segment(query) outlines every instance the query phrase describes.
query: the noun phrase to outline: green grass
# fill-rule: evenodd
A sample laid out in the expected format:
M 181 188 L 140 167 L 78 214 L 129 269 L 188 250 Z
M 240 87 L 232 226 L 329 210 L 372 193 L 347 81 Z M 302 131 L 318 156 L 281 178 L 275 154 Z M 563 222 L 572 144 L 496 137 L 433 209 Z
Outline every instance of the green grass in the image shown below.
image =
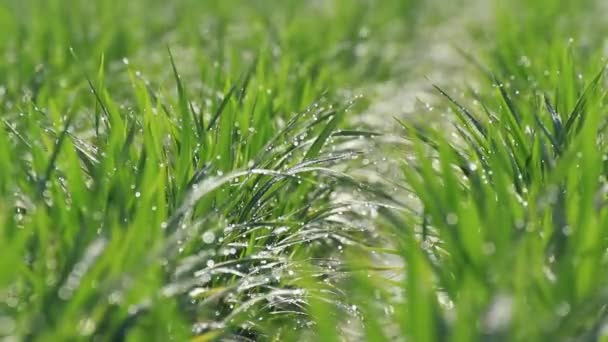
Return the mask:
M 403 56 L 417 56 L 428 35 L 474 2 L 341 0 L 321 1 L 148 1 L 6 0 L 0 7 L 0 163 L 0 337 L 18 341 L 127 340 L 270 340 L 469 341 L 604 340 L 608 282 L 603 278 L 608 240 L 606 133 L 602 7 L 599 1 L 492 1 L 486 22 L 464 16 L 468 42 L 449 42 L 461 55 L 468 79 L 442 79 L 436 86 L 434 103 L 408 117 L 387 117 L 394 129 L 353 124 L 381 98 L 370 89 L 385 82 L 406 81 L 416 67 L 443 70 L 422 58 L 404 62 Z
M 368 340 L 392 340 L 395 334 L 417 341 L 445 340 L 464 341 L 479 340 L 520 341 L 565 340 L 605 340 L 606 311 L 606 282 L 602 271 L 606 266 L 607 238 L 604 227 L 608 226 L 605 203 L 606 165 L 606 125 L 604 87 L 605 60 L 600 49 L 602 27 L 592 26 L 593 31 L 580 24 L 583 19 L 594 22 L 593 10 L 572 2 L 570 11 L 558 1 L 542 1 L 542 5 L 510 2 L 499 3 L 496 26 L 484 32 L 491 40 L 487 54 L 467 55 L 479 67 L 478 86 L 456 90 L 456 95 L 437 86 L 450 114 L 441 122 L 401 122 L 404 130 L 402 179 L 414 199 L 400 215 L 389 214 L 386 225 L 392 230 L 392 240 L 403 258 L 404 275 L 397 285 L 404 301 L 369 303 L 369 298 L 382 287 L 382 279 L 368 278 L 354 291 L 361 293 L 355 301 L 366 309 L 362 320 Z

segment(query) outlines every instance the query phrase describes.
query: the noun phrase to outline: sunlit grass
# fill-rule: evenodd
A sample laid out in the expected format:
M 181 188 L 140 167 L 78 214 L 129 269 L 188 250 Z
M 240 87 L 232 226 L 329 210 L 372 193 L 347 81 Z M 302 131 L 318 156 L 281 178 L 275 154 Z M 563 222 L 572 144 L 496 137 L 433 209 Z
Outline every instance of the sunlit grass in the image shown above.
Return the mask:
M 367 340 L 371 341 L 500 340 L 596 340 L 604 336 L 608 287 L 602 271 L 606 266 L 606 132 L 603 33 L 598 1 L 494 1 L 488 4 L 490 20 L 469 19 L 466 42 L 449 42 L 466 64 L 465 78 L 435 85 L 434 101 L 409 118 L 384 114 L 384 132 L 358 123 L 377 98 L 357 94 L 368 86 L 409 78 L 395 73 L 417 66 L 444 71 L 423 58 L 403 61 L 401 51 L 424 48 L 425 36 L 462 6 L 477 6 L 471 1 L 295 1 L 111 1 L 10 0 L 0 5 L 0 164 L 0 336 L 15 340 L 197 340 Z

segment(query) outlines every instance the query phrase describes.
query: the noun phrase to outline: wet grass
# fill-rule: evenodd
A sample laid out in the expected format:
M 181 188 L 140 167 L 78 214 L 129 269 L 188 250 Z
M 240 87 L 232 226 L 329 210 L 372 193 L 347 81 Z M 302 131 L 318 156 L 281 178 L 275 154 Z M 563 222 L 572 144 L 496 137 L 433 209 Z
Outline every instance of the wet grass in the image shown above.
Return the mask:
M 469 78 L 436 86 L 434 109 L 411 118 L 386 117 L 395 122 L 393 131 L 378 132 L 355 121 L 375 99 L 350 92 L 395 78 L 401 49 L 411 48 L 461 4 L 409 1 L 174 1 L 86 2 L 25 0 L 0 3 L 0 150 L 0 336 L 15 340 L 162 340 L 415 340 L 598 340 L 605 331 L 606 282 L 602 271 L 606 265 L 606 165 L 603 30 L 600 3 L 549 0 L 493 2 L 491 26 L 468 27 L 474 52 L 452 43 L 473 70 Z M 400 169 L 383 174 L 374 164 L 392 159 Z
M 387 213 L 385 225 L 392 230 L 392 240 L 403 261 L 404 273 L 395 283 L 402 300 L 387 301 L 382 279 L 377 277 L 356 277 L 353 302 L 361 308 L 362 330 L 368 340 L 392 340 L 398 336 L 417 341 L 449 340 L 462 341 L 481 340 L 520 341 L 565 340 L 586 341 L 606 339 L 606 281 L 603 276 L 607 248 L 606 173 L 605 56 L 601 48 L 603 27 L 597 25 L 595 4 L 550 1 L 516 2 L 497 3 L 494 27 L 484 27 L 480 41 L 486 36 L 486 50 L 475 54 L 463 53 L 479 70 L 464 87 L 453 89 L 435 87 L 444 104 L 444 115 L 435 120 L 430 111 L 423 120 L 400 121 L 405 141 L 401 142 L 403 182 L 411 195 L 402 214 Z M 351 263 L 361 262 L 356 256 Z

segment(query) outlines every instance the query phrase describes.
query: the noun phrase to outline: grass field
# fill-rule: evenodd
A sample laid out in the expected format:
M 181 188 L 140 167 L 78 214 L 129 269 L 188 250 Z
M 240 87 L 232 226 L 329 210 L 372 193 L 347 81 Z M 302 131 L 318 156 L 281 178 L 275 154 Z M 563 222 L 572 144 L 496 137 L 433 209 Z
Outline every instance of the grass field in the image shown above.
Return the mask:
M 14 341 L 608 341 L 608 116 L 606 109 L 607 5 L 598 0 L 355 0 L 215 1 L 5 0 L 0 3 L 0 267 L 0 340 Z

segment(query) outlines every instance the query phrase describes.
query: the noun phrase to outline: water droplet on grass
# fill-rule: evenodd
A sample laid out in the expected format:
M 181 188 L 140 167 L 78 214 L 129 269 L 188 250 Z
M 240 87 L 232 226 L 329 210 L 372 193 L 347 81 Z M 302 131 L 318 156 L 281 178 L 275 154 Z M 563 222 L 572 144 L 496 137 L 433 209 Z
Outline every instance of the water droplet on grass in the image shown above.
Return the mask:
M 567 302 L 562 302 L 556 309 L 556 314 L 562 317 L 564 317 L 568 315 L 570 311 L 571 308 L 569 303 Z
M 204 243 L 210 244 L 214 242 L 215 238 L 215 236 L 213 232 L 206 232 L 202 235 L 202 239 Z
M 446 217 L 446 221 L 448 225 L 456 225 L 458 222 L 458 216 L 454 213 L 448 213 Z

